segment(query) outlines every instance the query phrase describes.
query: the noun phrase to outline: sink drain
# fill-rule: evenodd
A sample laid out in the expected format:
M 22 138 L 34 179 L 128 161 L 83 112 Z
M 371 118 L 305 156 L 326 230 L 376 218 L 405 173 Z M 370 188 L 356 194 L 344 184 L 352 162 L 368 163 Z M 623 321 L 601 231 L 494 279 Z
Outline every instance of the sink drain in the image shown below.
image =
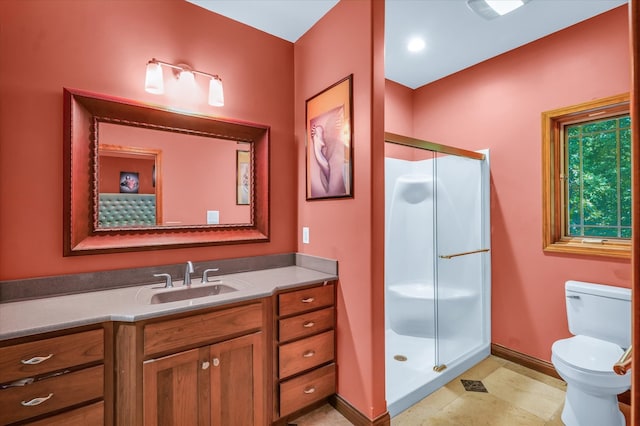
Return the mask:
M 395 355 L 394 358 L 397 361 L 406 362 L 408 358 L 406 356 L 402 355 Z

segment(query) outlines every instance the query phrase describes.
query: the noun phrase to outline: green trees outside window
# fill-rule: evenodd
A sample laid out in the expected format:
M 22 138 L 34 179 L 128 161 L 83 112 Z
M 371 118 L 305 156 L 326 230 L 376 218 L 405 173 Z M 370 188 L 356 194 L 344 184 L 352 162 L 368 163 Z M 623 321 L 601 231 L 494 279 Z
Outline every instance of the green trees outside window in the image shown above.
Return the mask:
M 567 235 L 573 237 L 612 238 L 630 239 L 631 234 L 631 121 L 629 114 L 565 126 L 566 170 L 565 168 Z

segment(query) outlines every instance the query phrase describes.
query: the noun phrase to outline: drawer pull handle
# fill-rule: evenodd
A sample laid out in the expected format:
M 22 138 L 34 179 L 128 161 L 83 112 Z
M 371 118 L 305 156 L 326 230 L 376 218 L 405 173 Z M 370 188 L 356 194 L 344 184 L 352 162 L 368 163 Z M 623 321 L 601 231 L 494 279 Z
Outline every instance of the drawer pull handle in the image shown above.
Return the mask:
M 313 386 L 306 388 L 303 391 L 303 393 L 307 394 L 311 394 L 315 392 L 316 390 L 317 389 Z
M 210 364 L 208 361 L 206 361 L 202 363 L 202 370 L 207 370 L 209 368 Z
M 307 297 L 309 298 L 305 298 L 300 301 L 303 303 L 311 303 L 315 301 L 315 298 L 313 297 Z
M 219 358 L 216 357 L 212 359 L 212 362 L 215 367 L 219 366 L 220 362 Z
M 305 358 L 309 358 L 314 356 L 315 355 L 315 351 L 311 350 L 308 351 L 303 354 L 304 359 Z
M 35 398 L 29 401 L 21 401 L 21 405 L 27 407 L 36 406 L 41 404 L 52 398 L 54 394 L 51 392 L 48 396 Z
M 315 323 L 312 321 L 307 321 L 309 322 L 305 322 L 303 325 L 304 328 L 309 328 L 314 327 Z
M 21 363 L 25 365 L 32 365 L 39 364 L 53 357 L 53 354 L 49 354 L 48 356 L 39 356 L 26 360 L 21 360 Z

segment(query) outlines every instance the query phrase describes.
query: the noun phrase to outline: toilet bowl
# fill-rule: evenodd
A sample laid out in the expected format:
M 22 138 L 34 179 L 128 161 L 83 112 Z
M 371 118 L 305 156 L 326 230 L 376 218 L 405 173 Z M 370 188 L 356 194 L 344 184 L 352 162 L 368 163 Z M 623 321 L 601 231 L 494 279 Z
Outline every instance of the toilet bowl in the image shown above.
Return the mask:
M 619 359 L 630 344 L 631 334 L 631 290 L 622 288 L 574 281 L 568 281 L 565 285 L 567 315 L 570 332 L 575 336 L 557 341 L 552 345 L 552 362 L 557 372 L 567 382 L 567 392 L 561 418 L 565 426 L 625 426 L 625 419 L 618 406 L 617 395 L 629 389 L 631 382 L 631 374 L 617 375 L 613 370 L 613 366 Z

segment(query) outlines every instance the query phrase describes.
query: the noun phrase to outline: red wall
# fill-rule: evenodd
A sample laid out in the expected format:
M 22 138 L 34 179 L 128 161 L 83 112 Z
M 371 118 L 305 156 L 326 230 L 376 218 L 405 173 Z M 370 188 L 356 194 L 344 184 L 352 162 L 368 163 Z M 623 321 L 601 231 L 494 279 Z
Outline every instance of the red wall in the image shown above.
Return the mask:
M 296 153 L 293 135 L 293 44 L 209 12 L 182 0 L 146 1 L 5 0 L 0 2 L 0 49 L 1 55 L 0 77 L 0 280 L 13 279 L 204 260 L 296 251 L 296 196 Z M 63 258 L 62 253 L 62 104 L 62 87 L 73 88 L 271 126 L 271 241 L 266 243 Z M 220 109 L 206 105 L 206 82 L 197 79 L 203 94 L 188 98 L 165 78 L 166 94 L 160 97 L 143 91 L 146 61 L 154 58 L 175 63 L 186 62 L 196 69 L 219 74 L 224 82 L 226 105 Z
M 603 258 L 543 253 L 542 248 L 541 112 L 630 91 L 628 24 L 628 7 L 624 6 L 415 90 L 413 97 L 413 136 L 472 150 L 491 148 L 492 306 L 492 342 L 549 362 L 551 345 L 555 340 L 568 336 L 564 294 L 564 281 L 572 279 L 630 287 L 631 270 L 629 261 Z M 387 98 L 387 115 L 394 104 Z
M 323 19 L 295 43 L 295 129 L 298 160 L 298 227 L 310 227 L 310 244 L 298 244 L 298 252 L 337 259 L 339 263 L 337 355 L 338 359 L 338 394 L 358 410 L 373 419 L 386 411 L 384 396 L 384 360 L 383 267 L 384 193 L 383 168 L 384 78 L 383 61 L 384 3 L 373 1 L 341 1 Z M 344 199 L 305 201 L 305 101 L 353 72 L 353 105 L 354 195 L 353 199 Z M 297 238 L 301 242 L 301 229 Z
M 390 80 L 385 80 L 385 131 L 402 135 L 413 135 L 414 114 L 413 107 L 413 98 L 414 90 Z

